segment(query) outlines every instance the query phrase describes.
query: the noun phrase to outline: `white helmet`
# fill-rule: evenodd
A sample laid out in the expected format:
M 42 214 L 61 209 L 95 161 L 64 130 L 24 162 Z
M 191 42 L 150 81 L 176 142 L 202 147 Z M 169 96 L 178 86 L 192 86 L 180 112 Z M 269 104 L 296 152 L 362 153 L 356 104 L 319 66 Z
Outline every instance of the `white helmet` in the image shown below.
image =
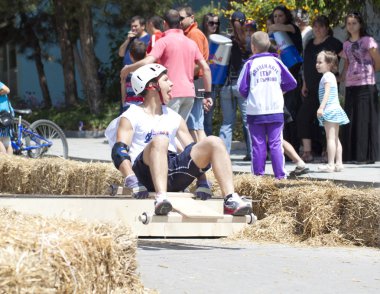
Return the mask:
M 139 68 L 134 72 L 133 73 L 131 79 L 131 84 L 134 91 L 136 95 L 137 95 L 144 91 L 148 82 L 155 78 L 159 76 L 163 73 L 167 71 L 167 69 L 163 66 L 159 64 L 154 63 L 152 64 L 148 64 L 143 66 Z

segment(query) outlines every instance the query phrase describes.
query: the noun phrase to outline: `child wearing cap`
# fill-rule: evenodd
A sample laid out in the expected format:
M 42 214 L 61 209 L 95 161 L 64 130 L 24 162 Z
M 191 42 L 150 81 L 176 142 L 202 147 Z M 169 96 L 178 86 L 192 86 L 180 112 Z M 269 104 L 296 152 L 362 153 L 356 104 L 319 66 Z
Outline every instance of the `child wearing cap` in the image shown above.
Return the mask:
M 254 175 L 264 176 L 267 147 L 267 141 L 270 149 L 273 170 L 274 174 L 277 179 L 281 179 L 286 178 L 285 163 L 282 144 L 282 132 L 284 124 L 284 113 L 283 115 L 284 103 L 283 92 L 294 89 L 298 84 L 287 68 L 278 57 L 277 54 L 267 52 L 271 44 L 267 33 L 259 31 L 253 34 L 251 38 L 251 47 L 253 54 L 244 65 L 237 82 L 238 88 L 241 95 L 247 99 L 247 123 L 252 143 L 252 171 Z
M 257 30 L 257 25 L 255 21 L 253 20 L 249 20 L 251 21 L 246 21 L 244 27 L 245 34 L 246 40 L 246 47 L 249 54 L 250 56 L 252 53 L 250 44 L 251 42 L 251 38 L 252 34 L 256 32 Z

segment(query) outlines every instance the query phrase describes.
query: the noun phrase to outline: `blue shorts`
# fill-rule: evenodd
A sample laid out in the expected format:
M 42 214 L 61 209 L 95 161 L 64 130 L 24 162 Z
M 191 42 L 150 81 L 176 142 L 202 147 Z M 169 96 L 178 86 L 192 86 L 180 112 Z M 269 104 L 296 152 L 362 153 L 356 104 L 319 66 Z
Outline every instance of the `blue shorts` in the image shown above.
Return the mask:
M 168 159 L 168 175 L 167 192 L 177 192 L 182 191 L 186 188 L 197 178 L 204 173 L 212 166 L 210 165 L 203 169 L 198 168 L 195 164 L 190 156 L 191 149 L 195 143 L 193 143 L 185 147 L 183 152 L 179 154 L 169 151 L 167 155 Z M 143 161 L 143 152 L 141 152 L 136 159 L 134 163 L 132 168 L 140 183 L 144 185 L 149 191 L 154 192 L 155 190 L 153 182 L 151 176 L 149 166 L 145 165 Z
M 195 98 L 193 106 L 189 116 L 187 120 L 187 125 L 189 130 L 203 130 L 204 128 L 204 116 L 203 103 L 203 99 L 199 98 Z

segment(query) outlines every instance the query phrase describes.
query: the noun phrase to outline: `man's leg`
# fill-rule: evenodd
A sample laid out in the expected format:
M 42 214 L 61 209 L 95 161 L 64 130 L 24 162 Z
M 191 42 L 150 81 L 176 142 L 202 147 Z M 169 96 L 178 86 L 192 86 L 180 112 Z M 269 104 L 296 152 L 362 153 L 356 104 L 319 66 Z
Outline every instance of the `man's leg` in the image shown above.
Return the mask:
M 3 143 L 2 142 L 2 138 L 0 138 L 0 153 L 5 153 L 3 154 L 7 153 L 7 151 Z
M 190 114 L 187 121 L 187 125 L 191 135 L 192 135 L 194 141 L 197 142 L 201 141 L 202 139 L 206 137 L 203 124 L 204 122 L 203 107 L 203 103 L 202 99 L 198 98 L 195 98 L 193 106 Z
M 194 97 L 178 97 L 180 98 L 175 98 L 169 101 L 170 102 L 166 105 L 169 107 L 180 115 L 185 121 L 186 122 L 193 106 L 194 101 Z
M 234 190 L 232 168 L 230 159 L 226 149 L 220 138 L 213 136 L 209 136 L 200 142 L 194 145 L 190 153 L 191 157 L 198 168 L 206 168 L 211 162 L 214 174 L 220 186 L 222 193 L 225 198 L 224 203 L 224 210 L 225 214 L 242 215 L 250 214 L 252 211 L 251 203 L 244 201 Z
M 246 144 L 247 152 L 245 159 L 246 161 L 250 161 L 252 151 L 251 148 L 252 145 L 251 140 L 248 129 L 247 122 L 247 116 L 246 112 L 247 104 L 247 99 L 241 96 L 237 89 L 236 85 L 234 89 L 234 94 L 237 98 L 237 100 L 241 114 L 242 123 L 244 139 Z
M 167 199 L 167 194 L 166 196 L 167 188 L 168 166 L 167 152 L 168 152 L 169 139 L 165 136 L 155 136 L 152 140 L 145 148 L 143 154 L 143 161 L 145 165 L 149 166 L 149 168 L 152 180 L 156 193 L 155 210 L 155 214 L 160 215 L 167 215 L 172 209 L 172 205 Z
M 232 168 L 230 158 L 223 143 L 221 139 L 215 136 L 209 136 L 200 142 L 194 145 L 191 151 L 190 155 L 194 162 L 198 167 L 202 169 L 207 167 L 211 163 L 213 171 L 217 180 L 219 184 L 223 195 L 233 194 L 234 188 L 232 178 Z
M 149 168 L 154 186 L 156 193 L 167 193 L 167 184 L 168 166 L 167 155 L 169 143 L 169 139 L 165 136 L 155 136 L 149 144 L 145 148 L 143 154 L 143 161 Z
M 222 123 L 220 130 L 219 136 L 223 141 L 227 149 L 227 152 L 230 153 L 232 140 L 232 135 L 236 118 L 236 104 L 234 98 L 232 97 L 232 93 L 231 86 L 224 86 L 220 93 L 220 99 L 222 114 L 223 118 Z

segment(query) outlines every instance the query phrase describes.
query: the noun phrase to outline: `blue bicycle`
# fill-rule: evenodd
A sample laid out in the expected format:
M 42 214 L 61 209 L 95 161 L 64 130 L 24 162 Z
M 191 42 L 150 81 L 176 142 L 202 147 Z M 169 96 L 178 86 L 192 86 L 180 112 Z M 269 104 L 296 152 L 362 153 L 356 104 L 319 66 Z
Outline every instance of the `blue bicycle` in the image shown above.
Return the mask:
M 31 124 L 20 116 L 14 119 L 12 126 L 11 144 L 15 155 L 22 155 L 34 158 L 39 158 L 43 156 L 68 158 L 68 144 L 64 133 L 61 128 L 52 121 L 43 119 L 35 121 Z M 24 114 L 31 114 L 31 109 L 24 110 L 14 109 L 15 113 Z

